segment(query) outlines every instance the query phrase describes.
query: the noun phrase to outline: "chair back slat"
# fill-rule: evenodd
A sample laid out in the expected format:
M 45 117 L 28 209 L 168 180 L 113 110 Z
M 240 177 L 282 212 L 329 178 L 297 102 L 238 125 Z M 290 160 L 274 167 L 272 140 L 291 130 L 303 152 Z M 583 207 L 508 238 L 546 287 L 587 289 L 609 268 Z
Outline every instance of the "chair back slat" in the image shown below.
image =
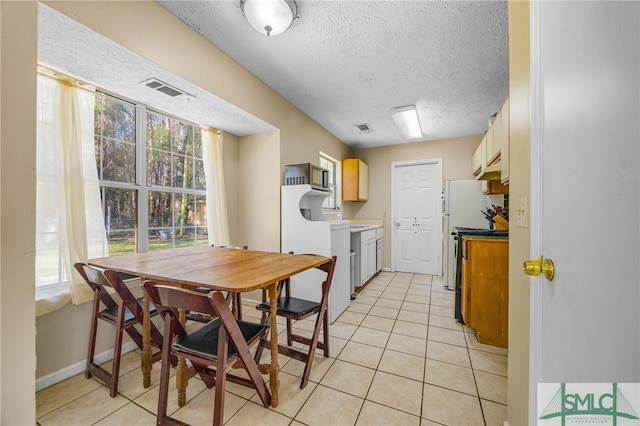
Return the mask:
M 87 285 L 92 289 L 102 303 L 108 308 L 112 308 L 118 305 L 117 304 L 105 288 L 106 287 L 113 288 L 110 283 L 103 274 L 103 271 L 81 263 L 75 263 L 74 267 L 82 277 Z
M 104 276 L 101 270 L 89 266 L 85 264 L 80 263 L 76 263 L 74 266 L 78 272 L 89 286 L 95 290 L 95 286 L 107 287 L 111 287 L 111 285 L 107 279 Z
M 106 270 L 102 272 L 102 274 L 113 289 L 114 289 L 125 305 L 134 315 L 142 323 L 143 309 L 138 302 L 137 299 L 126 284 L 121 278 L 115 270 Z
M 217 316 L 217 314 L 209 301 L 207 294 L 200 292 L 173 286 L 155 285 L 155 289 L 160 303 L 163 306 L 185 310 L 204 314 Z M 219 291 L 214 293 L 218 293 L 223 300 L 225 299 Z

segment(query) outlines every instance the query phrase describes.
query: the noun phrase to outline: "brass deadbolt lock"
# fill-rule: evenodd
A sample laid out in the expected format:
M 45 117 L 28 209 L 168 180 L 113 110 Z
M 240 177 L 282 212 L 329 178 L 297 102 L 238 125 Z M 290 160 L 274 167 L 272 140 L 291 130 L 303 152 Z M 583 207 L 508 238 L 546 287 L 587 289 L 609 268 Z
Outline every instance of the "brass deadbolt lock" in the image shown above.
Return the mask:
M 545 259 L 541 256 L 536 260 L 528 260 L 524 262 L 523 266 L 524 274 L 532 276 L 539 276 L 541 273 L 544 274 L 545 278 L 550 281 L 554 279 L 555 273 L 555 268 L 553 263 L 551 259 Z

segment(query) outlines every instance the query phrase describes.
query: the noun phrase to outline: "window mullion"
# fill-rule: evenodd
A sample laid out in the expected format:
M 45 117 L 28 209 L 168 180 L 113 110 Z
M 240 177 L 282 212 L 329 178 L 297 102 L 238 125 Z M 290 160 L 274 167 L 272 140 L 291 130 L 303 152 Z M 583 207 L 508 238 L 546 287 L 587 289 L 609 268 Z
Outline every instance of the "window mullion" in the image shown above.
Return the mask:
M 139 186 L 137 207 L 138 205 L 137 218 L 137 252 L 148 252 L 148 213 L 149 209 L 148 204 L 148 191 L 146 173 L 146 123 L 147 119 L 146 114 L 146 109 L 144 105 L 136 104 L 136 182 Z

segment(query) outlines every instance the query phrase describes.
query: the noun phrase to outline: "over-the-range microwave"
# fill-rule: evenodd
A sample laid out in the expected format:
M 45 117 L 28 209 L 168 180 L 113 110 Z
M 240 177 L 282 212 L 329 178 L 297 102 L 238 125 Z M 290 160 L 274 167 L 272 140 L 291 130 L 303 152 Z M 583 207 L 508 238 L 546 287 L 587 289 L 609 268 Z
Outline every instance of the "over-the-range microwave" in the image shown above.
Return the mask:
M 285 185 L 294 185 L 309 184 L 314 189 L 326 191 L 329 191 L 329 174 L 328 170 L 310 163 L 302 163 L 304 164 L 285 165 Z

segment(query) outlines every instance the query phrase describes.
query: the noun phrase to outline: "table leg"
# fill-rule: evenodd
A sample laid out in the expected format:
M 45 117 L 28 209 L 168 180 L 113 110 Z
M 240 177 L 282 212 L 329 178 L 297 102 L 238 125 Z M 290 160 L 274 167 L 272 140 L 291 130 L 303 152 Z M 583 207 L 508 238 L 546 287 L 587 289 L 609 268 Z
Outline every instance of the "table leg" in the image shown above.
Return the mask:
M 272 407 L 274 408 L 278 407 L 279 397 L 278 393 L 279 391 L 279 381 L 278 376 L 279 372 L 278 355 L 278 346 L 277 313 L 277 282 L 268 288 L 270 304 L 270 311 L 271 323 L 270 327 L 271 355 L 270 378 L 271 402 Z
M 183 407 L 186 403 L 186 391 L 189 378 L 189 373 L 185 358 L 179 357 L 178 360 L 178 364 L 176 370 L 176 386 L 178 394 L 178 406 Z M 186 314 L 184 310 L 180 309 L 179 312 L 179 319 L 183 327 L 186 323 Z
M 151 383 L 152 357 L 151 341 L 150 334 L 151 332 L 149 306 L 149 298 L 145 291 L 143 294 L 143 330 L 142 339 L 143 345 L 141 359 L 141 367 L 143 378 L 143 388 L 149 388 Z

